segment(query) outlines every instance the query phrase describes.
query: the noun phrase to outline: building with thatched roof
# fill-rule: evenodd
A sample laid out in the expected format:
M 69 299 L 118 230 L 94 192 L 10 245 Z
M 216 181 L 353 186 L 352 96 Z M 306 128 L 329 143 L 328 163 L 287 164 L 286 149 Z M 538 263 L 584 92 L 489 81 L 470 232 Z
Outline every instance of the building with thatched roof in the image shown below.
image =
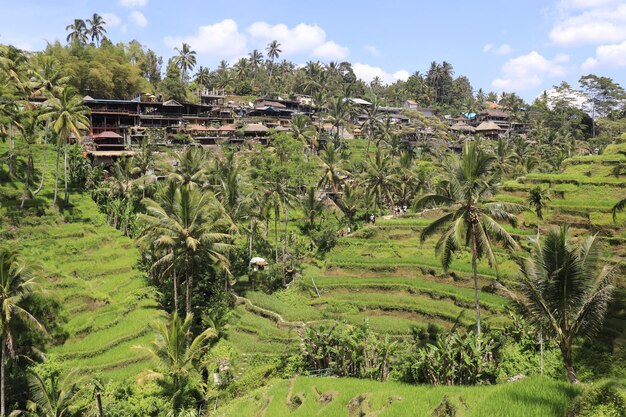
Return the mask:
M 480 123 L 475 129 L 475 132 L 483 136 L 487 137 L 496 138 L 499 134 L 503 132 L 503 129 L 494 122 L 490 121 Z

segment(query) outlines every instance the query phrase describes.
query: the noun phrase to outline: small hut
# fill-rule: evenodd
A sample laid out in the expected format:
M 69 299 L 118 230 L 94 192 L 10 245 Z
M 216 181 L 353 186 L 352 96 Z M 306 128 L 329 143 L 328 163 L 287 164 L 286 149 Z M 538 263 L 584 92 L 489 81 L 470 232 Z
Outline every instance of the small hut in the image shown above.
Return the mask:
M 496 138 L 501 132 L 502 134 L 502 129 L 494 122 L 490 121 L 486 121 L 481 123 L 480 125 L 476 127 L 475 132 L 483 136 L 491 138 Z
M 253 257 L 249 262 L 250 267 L 255 271 L 262 270 L 264 270 L 265 267 L 269 265 L 267 261 L 263 258 L 259 257 Z

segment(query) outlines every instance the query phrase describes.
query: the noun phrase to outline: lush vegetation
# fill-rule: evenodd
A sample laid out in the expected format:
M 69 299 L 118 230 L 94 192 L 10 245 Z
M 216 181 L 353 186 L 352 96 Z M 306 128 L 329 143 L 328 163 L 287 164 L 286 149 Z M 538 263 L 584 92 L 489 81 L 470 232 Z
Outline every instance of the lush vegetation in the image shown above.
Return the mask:
M 612 132 L 624 120 L 623 89 L 610 79 L 589 74 L 579 80 L 602 118 L 594 120 L 565 99 L 571 87 L 562 83 L 558 100 L 542 97 L 527 105 L 515 94 L 475 93 L 466 77 L 453 78 L 452 66 L 445 62 L 392 85 L 357 80 L 349 63 L 308 63 L 301 68 L 279 59 L 280 43 L 269 43 L 266 60 L 258 49 L 232 67 L 223 62 L 215 72 L 196 66 L 195 52 L 186 44 L 176 49 L 161 78 L 162 58 L 135 42 L 111 45 L 102 17 L 95 15 L 86 22 L 78 18 L 68 26 L 67 46 L 55 43 L 32 55 L 10 46 L 0 47 L 0 235 L 0 417 L 20 411 L 25 415 L 175 416 L 186 415 L 366 415 L 374 412 L 383 415 L 502 415 L 622 415 L 625 407 L 626 351 L 626 289 L 619 263 L 626 250 L 624 145 Z M 316 121 L 305 115 L 294 116 L 289 132 L 271 134 L 268 145 L 211 148 L 171 143 L 164 153 L 150 137 L 134 145 L 135 153 L 106 167 L 90 165 L 77 140 L 90 129 L 82 94 L 125 99 L 150 90 L 165 99 L 194 100 L 197 88 L 213 88 L 248 96 L 301 93 L 313 95 Z M 529 131 L 492 140 L 452 135 L 439 119 L 411 113 L 412 125 L 395 125 L 381 115 L 380 105 L 397 105 L 408 98 L 454 115 L 479 109 L 494 100 Z M 364 112 L 363 139 L 344 138 Z M 347 98 L 364 95 L 373 105 L 361 110 Z M 323 136 L 315 123 L 330 123 L 331 133 Z

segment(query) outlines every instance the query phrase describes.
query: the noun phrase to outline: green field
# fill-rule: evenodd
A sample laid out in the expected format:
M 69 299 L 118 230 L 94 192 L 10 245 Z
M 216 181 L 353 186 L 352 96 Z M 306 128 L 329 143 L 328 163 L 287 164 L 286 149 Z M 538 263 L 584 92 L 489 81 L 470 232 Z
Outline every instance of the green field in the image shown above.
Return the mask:
M 327 378 L 300 377 L 287 381 L 277 381 L 218 412 L 217 416 L 239 416 L 243 417 L 264 416 L 280 417 L 285 416 L 319 416 L 338 417 L 369 416 L 386 417 L 431 416 L 436 409 L 446 397 L 458 415 L 469 417 L 537 417 L 565 415 L 568 403 L 581 390 L 565 383 L 536 378 L 502 385 L 482 387 L 442 387 L 412 386 L 395 383 L 381 383 L 365 380 Z

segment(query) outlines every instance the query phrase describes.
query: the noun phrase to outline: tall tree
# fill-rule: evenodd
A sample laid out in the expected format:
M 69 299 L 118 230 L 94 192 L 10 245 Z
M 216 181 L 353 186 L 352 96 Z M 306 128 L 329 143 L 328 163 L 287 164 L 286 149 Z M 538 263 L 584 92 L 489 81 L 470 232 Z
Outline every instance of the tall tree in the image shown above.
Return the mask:
M 172 193 L 161 194 L 161 202 L 148 199 L 143 200 L 147 213 L 138 215 L 138 219 L 143 226 L 141 239 L 147 239 L 156 246 L 165 249 L 161 257 L 154 262 L 176 264 L 185 276 L 186 296 L 186 313 L 192 314 L 192 293 L 194 289 L 194 280 L 200 270 L 199 262 L 213 266 L 217 271 L 228 267 L 228 260 L 224 255 L 229 247 L 227 231 L 232 223 L 222 207 L 212 194 L 193 188 L 171 185 L 165 185 Z M 174 281 L 175 312 L 176 306 L 177 283 Z
M 521 297 L 517 300 L 521 311 L 529 322 L 533 323 L 549 337 L 556 341 L 560 349 L 568 378 L 571 383 L 579 382 L 573 365 L 572 346 L 574 339 L 579 336 L 590 337 L 598 331 L 601 326 L 606 313 L 613 289 L 612 283 L 616 267 L 603 266 L 600 262 L 602 254 L 595 236 L 586 239 L 576 246 L 569 241 L 567 225 L 559 230 L 550 230 L 543 243 L 535 241 L 529 258 L 519 258 L 517 261 L 520 267 L 522 277 L 521 288 Z
M 19 257 L 19 253 L 14 249 L 2 247 L 0 251 L 0 417 L 6 417 L 5 385 L 6 381 L 6 366 L 8 359 L 14 359 L 16 353 L 15 338 L 16 324 L 20 321 L 45 333 L 45 328 L 35 316 L 28 309 L 28 300 L 36 289 L 36 282 L 30 267 Z
M 548 206 L 547 202 L 551 201 L 548 189 L 540 185 L 537 185 L 529 190 L 527 201 L 529 207 L 533 209 L 537 217 L 537 233 L 539 233 L 539 229 L 540 223 L 543 219 L 543 212 Z
M 71 408 L 77 404 L 77 396 L 81 394 L 81 389 L 80 385 L 83 379 L 80 374 L 80 370 L 76 369 L 63 375 L 57 373 L 53 373 L 47 377 L 43 377 L 34 371 L 29 375 L 29 391 L 38 416 L 45 417 L 64 417 L 72 415 L 78 410 Z
M 416 204 L 417 209 L 433 205 L 449 206 L 451 210 L 422 230 L 420 237 L 421 241 L 438 232 L 442 232 L 435 249 L 441 254 L 441 261 L 444 271 L 448 269 L 452 261 L 453 253 L 458 251 L 464 246 L 470 246 L 474 281 L 477 334 L 481 333 L 481 328 L 477 260 L 485 254 L 490 266 L 497 268 L 497 261 L 492 248 L 492 241 L 499 241 L 508 249 L 519 249 L 519 245 L 497 221 L 506 221 L 513 225 L 517 225 L 517 218 L 514 214 L 524 210 L 523 205 L 491 201 L 490 199 L 497 189 L 497 181 L 492 172 L 492 167 L 495 157 L 484 152 L 475 141 L 465 143 L 462 155 L 451 160 L 446 168 L 449 176 L 445 192 L 426 195 L 419 199 Z
M 74 19 L 73 23 L 66 26 L 66 30 L 70 31 L 66 38 L 66 41 L 71 44 L 83 45 L 87 42 L 88 34 L 87 28 L 84 20 L 80 19 Z
M 189 381 L 191 374 L 197 370 L 198 361 L 206 350 L 210 339 L 216 336 L 215 330 L 211 328 L 207 329 L 191 340 L 191 328 L 193 321 L 193 316 L 189 314 L 182 321 L 177 312 L 173 312 L 166 322 L 161 321 L 153 324 L 156 336 L 150 347 L 142 346 L 134 347 L 147 352 L 156 360 L 160 367 L 157 371 L 151 370 L 143 375 L 143 379 L 151 379 L 164 380 L 171 385 L 170 390 L 173 411 L 178 412 L 180 408 L 184 407 L 187 394 L 190 390 Z
M 178 55 L 174 57 L 174 61 L 181 71 L 181 80 L 185 82 L 187 79 L 187 73 L 195 67 L 196 63 L 196 51 L 191 50 L 190 44 L 183 43 L 181 48 L 174 48 Z
M 105 28 L 106 23 L 103 18 L 103 17 L 96 13 L 94 13 L 91 19 L 87 19 L 87 22 L 90 26 L 88 30 L 88 34 L 90 35 L 92 42 L 95 42 L 98 47 L 102 39 L 107 32 Z
M 280 43 L 276 40 L 272 40 L 268 45 L 266 49 L 267 55 L 270 61 L 270 71 L 269 76 L 271 82 L 274 65 L 275 60 L 279 58 L 280 54 L 282 51 L 280 48 Z
M 579 82 L 583 92 L 587 96 L 592 107 L 593 131 L 592 135 L 595 137 L 595 120 L 597 116 L 604 117 L 611 111 L 616 109 L 617 104 L 626 97 L 626 94 L 622 86 L 614 82 L 611 78 L 598 76 L 591 74 L 580 77 Z
M 90 109 L 84 105 L 82 99 L 74 88 L 66 85 L 63 89 L 52 95 L 45 101 L 43 113 L 39 117 L 40 120 L 50 120 L 52 124 L 52 129 L 56 133 L 58 142 L 57 147 L 56 172 L 54 198 L 53 200 L 56 204 L 58 193 L 59 165 L 59 157 L 62 150 L 64 154 L 65 205 L 69 202 L 69 198 L 67 166 L 67 145 L 71 142 L 73 134 L 75 140 L 79 141 L 82 136 L 82 132 L 88 131 L 90 123 L 88 117 Z

